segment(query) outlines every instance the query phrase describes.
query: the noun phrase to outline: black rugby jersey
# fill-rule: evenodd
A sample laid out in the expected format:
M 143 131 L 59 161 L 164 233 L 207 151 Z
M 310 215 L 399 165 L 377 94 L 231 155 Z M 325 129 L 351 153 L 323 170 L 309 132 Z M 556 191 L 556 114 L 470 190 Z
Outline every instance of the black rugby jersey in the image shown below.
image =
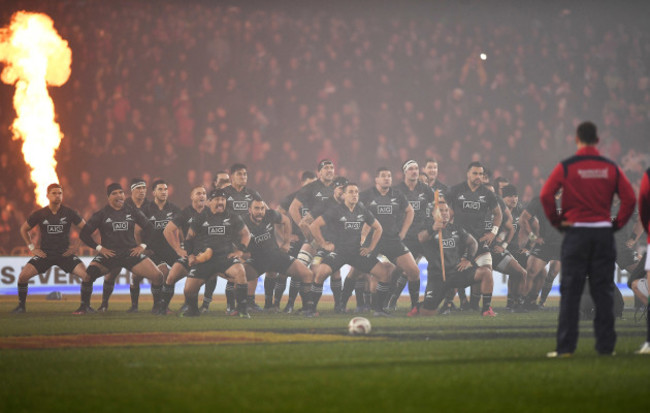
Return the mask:
M 495 194 L 483 186 L 479 186 L 475 192 L 471 190 L 466 181 L 451 188 L 445 198 L 452 209 L 454 213 L 454 223 L 464 228 L 478 240 L 486 232 L 485 227 L 485 222 L 492 217 L 492 210 L 499 205 Z
M 407 233 L 406 238 L 413 239 L 417 239 L 417 235 L 420 231 L 423 225 L 432 212 L 435 195 L 432 189 L 419 181 L 412 192 L 406 184 L 403 181 L 394 187 L 404 195 L 413 208 L 414 210 L 414 219 Z
M 210 208 L 206 208 L 191 222 L 191 228 L 195 234 L 194 249 L 190 253 L 195 254 L 201 252 L 208 247 L 213 250 L 213 255 L 227 255 L 234 250 L 234 244 L 239 244 L 240 240 L 240 232 L 244 227 L 244 223 L 240 216 L 228 211 L 221 213 L 213 214 Z
M 242 188 L 242 190 L 238 191 L 231 185 L 230 185 L 222 189 L 226 192 L 226 209 L 240 216 L 248 215 L 250 204 L 254 196 L 261 197 L 259 193 L 256 191 L 247 187 Z
M 136 224 L 143 229 L 143 235 L 145 243 L 149 242 L 149 236 L 153 229 L 152 225 L 140 210 L 130 207 L 125 204 L 120 210 L 116 210 L 109 205 L 94 213 L 81 231 L 80 238 L 90 247 L 95 248 L 97 245 L 92 238 L 91 234 L 98 229 L 101 237 L 101 245 L 119 254 L 138 246 L 134 233 Z
M 537 196 L 531 200 L 531 201 L 525 209 L 532 217 L 536 217 L 539 222 L 539 236 L 544 239 L 545 244 L 560 244 L 562 241 L 562 236 L 559 231 L 552 226 L 546 216 L 539 196 Z M 560 201 L 556 199 L 556 207 L 558 215 L 561 215 Z
M 72 224 L 79 225 L 82 219 L 77 212 L 61 204 L 56 214 L 53 214 L 49 207 L 45 207 L 38 210 L 31 214 L 27 220 L 28 225 L 30 229 L 38 225 L 40 232 L 40 249 L 47 254 L 63 254 L 69 247 L 69 233 Z
M 443 249 L 445 269 L 445 273 L 456 272 L 456 268 L 467 249 L 466 244 L 469 235 L 467 231 L 454 223 L 450 223 L 442 230 Z M 440 256 L 439 239 L 439 232 L 434 231 L 432 238 L 422 243 L 423 249 L 423 253 L 428 263 L 428 272 L 431 274 L 442 274 L 442 268 Z M 434 220 L 429 218 L 425 224 L 424 228 L 429 229 L 433 227 Z
M 171 222 L 173 218 L 181 212 L 179 208 L 172 203 L 168 202 L 165 203 L 161 210 L 155 202 L 151 202 L 141 210 L 153 226 L 153 233 L 150 239 L 150 244 L 148 244 L 148 248 L 159 254 L 170 253 L 175 253 L 165 238 L 163 232 L 169 222 Z
M 124 205 L 129 207 L 133 209 L 137 209 L 141 211 L 150 206 L 153 202 L 148 199 L 145 198 L 145 199 L 142 204 L 141 207 L 138 208 L 135 203 L 131 197 L 125 198 Z
M 513 221 L 513 226 L 515 231 L 511 242 L 515 242 L 514 243 L 518 242 L 518 239 L 520 227 L 519 222 L 521 214 L 524 210 L 523 206 L 519 203 L 517 203 L 517 204 L 511 211 L 511 213 Z
M 311 211 L 319 205 L 325 202 L 329 199 L 333 199 L 334 185 L 332 184 L 326 186 L 321 180 L 317 180 L 301 188 L 296 194 L 295 198 L 302 203 L 304 209 Z M 305 212 L 301 210 L 301 214 L 304 216 Z
M 257 224 L 250 218 L 250 214 L 243 217 L 243 220 L 251 233 L 251 241 L 248 248 L 252 255 L 278 249 L 279 248 L 275 234 L 275 224 L 279 224 L 282 223 L 282 215 L 278 212 L 271 209 L 267 209 L 265 215 L 259 225 Z
M 186 237 L 192 222 L 200 213 L 199 211 L 195 210 L 191 204 L 185 208 L 178 214 L 173 217 L 172 222 L 179 228 L 183 235 L 183 237 Z
M 499 229 L 499 233 L 506 232 L 505 227 L 509 221 L 509 219 L 505 212 L 507 207 L 505 203 L 501 197 L 497 195 L 495 195 L 502 212 L 502 221 Z M 493 226 L 493 222 L 494 214 L 486 215 L 485 226 L 485 232 L 490 232 Z
M 361 234 L 364 223 L 370 226 L 376 221 L 371 212 L 359 203 L 355 207 L 351 212 L 348 207 L 343 204 L 339 204 L 336 208 L 330 208 L 322 215 L 328 229 L 331 233 L 333 237 L 333 242 L 337 251 L 354 253 L 358 253 L 360 249 L 361 238 Z
M 342 204 L 339 202 L 332 196 L 332 197 L 318 204 L 310 213 L 314 219 L 314 220 L 321 216 L 325 214 L 325 212 L 331 209 L 335 209 Z M 321 233 L 324 239 L 330 242 L 334 242 L 335 236 L 331 228 L 325 226 L 321 228 Z
M 398 190 L 390 187 L 385 196 L 379 192 L 375 186 L 361 193 L 359 199 L 381 224 L 383 229 L 382 234 L 382 239 L 388 239 L 395 240 L 399 239 L 399 233 L 401 229 L 404 215 L 409 203 L 404 195 Z
M 286 196 L 280 203 L 280 206 L 285 210 L 292 224 L 292 233 L 296 235 L 300 238 L 304 236 L 298 225 L 293 219 L 289 213 L 290 206 L 296 196 L 298 190 Z M 303 218 L 308 211 L 308 209 L 303 206 L 301 209 L 300 214 Z

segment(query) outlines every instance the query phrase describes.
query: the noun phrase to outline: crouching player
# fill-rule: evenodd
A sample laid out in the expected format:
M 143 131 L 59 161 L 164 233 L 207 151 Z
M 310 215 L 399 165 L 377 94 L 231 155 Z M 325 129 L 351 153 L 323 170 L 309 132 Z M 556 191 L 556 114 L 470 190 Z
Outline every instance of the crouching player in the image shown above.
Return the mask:
M 454 288 L 464 288 L 479 283 L 483 302 L 482 316 L 487 317 L 493 317 L 497 314 L 491 309 L 491 302 L 493 287 L 493 280 L 491 271 L 486 267 L 475 267 L 470 258 L 475 256 L 478 249 L 478 242 L 462 228 L 450 222 L 450 209 L 444 201 L 439 203 L 439 219 L 430 219 L 418 236 L 423 248 L 424 254 L 428 262 L 428 280 L 424 301 L 420 309 L 420 316 L 436 315 L 438 307 L 445 297 L 448 291 Z M 441 258 L 440 241 L 441 237 L 444 262 L 445 276 L 444 281 L 442 272 L 443 264 Z
M 285 230 L 284 239 L 289 239 L 292 228 L 289 218 L 272 209 L 267 209 L 266 205 L 259 195 L 254 195 L 249 205 L 249 214 L 244 217 L 244 222 L 251 233 L 251 241 L 247 255 L 250 257 L 245 264 L 247 278 L 249 282 L 264 273 L 275 272 L 300 279 L 303 290 L 303 298 L 310 292 L 313 279 L 313 274 L 304 264 L 288 254 L 289 243 L 285 244 L 286 250 L 281 249 L 278 245 L 275 234 L 275 224 L 281 224 Z
M 190 253 L 188 260 L 190 269 L 186 282 L 184 291 L 187 310 L 180 316 L 200 316 L 198 305 L 198 291 L 207 279 L 218 274 L 235 283 L 235 295 L 239 317 L 250 318 L 247 309 L 247 283 L 244 267 L 239 258 L 247 248 L 250 240 L 250 232 L 240 217 L 226 210 L 226 200 L 227 196 L 223 189 L 211 191 L 208 197 L 208 206 L 192 222 L 186 238 L 185 247 Z

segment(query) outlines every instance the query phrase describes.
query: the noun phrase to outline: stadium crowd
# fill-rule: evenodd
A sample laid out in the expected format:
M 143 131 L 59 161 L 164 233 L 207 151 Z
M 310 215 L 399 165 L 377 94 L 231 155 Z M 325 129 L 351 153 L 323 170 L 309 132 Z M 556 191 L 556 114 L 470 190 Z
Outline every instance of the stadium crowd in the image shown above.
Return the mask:
M 104 185 L 115 180 L 127 188 L 131 176 L 142 176 L 149 182 L 160 176 L 169 181 L 170 193 L 184 195 L 184 189 L 199 183 L 211 184 L 215 172 L 239 161 L 250 166 L 250 183 L 272 207 L 296 187 L 301 172 L 325 157 L 334 160 L 338 173 L 358 182 L 363 189 L 372 185 L 376 166 L 387 165 L 396 169 L 410 157 L 439 159 L 441 181 L 453 184 L 463 180 L 467 163 L 478 160 L 519 188 L 524 204 L 537 194 L 551 167 L 572 148 L 573 133 L 579 120 L 592 118 L 600 125 L 601 153 L 616 160 L 636 185 L 650 162 L 645 134 L 650 128 L 649 40 L 643 19 L 630 13 L 613 25 L 610 19 L 551 7 L 533 12 L 495 9 L 487 20 L 478 3 L 474 13 L 445 2 L 398 11 L 379 8 L 370 13 L 334 7 L 330 10 L 265 5 L 230 6 L 206 2 L 18 2 L 0 12 L 0 22 L 7 25 L 13 12 L 24 8 L 48 13 L 73 52 L 72 76 L 64 87 L 50 89 L 65 138 L 57 154 L 58 169 L 68 205 L 80 211 L 85 219 L 104 204 Z M 1 139 L 0 244 L 7 252 L 22 244 L 18 228 L 35 205 L 27 168 L 20 156 L 20 141 Z M 12 86 L 1 85 L 0 129 L 5 137 L 14 116 L 11 104 Z

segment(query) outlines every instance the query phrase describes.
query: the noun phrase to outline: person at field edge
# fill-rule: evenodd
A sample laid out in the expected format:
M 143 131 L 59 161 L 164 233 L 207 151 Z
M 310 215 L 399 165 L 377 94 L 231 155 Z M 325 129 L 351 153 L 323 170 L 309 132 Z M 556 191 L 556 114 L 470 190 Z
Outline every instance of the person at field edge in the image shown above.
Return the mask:
M 594 326 L 596 340 L 595 349 L 600 355 L 613 355 L 616 341 L 614 309 L 614 275 L 616 255 L 614 232 L 626 224 L 633 212 L 635 203 L 634 190 L 624 173 L 613 161 L 601 156 L 596 147 L 599 141 L 595 124 L 583 121 L 576 129 L 577 151 L 575 155 L 560 162 L 553 170 L 541 190 L 540 197 L 545 213 L 551 224 L 565 232 L 561 253 L 560 309 L 557 333 L 557 345 L 555 351 L 548 353 L 547 357 L 567 357 L 572 355 L 577 348 L 580 300 L 587 276 L 596 311 Z M 621 203 L 618 215 L 612 220 L 610 215 L 614 193 L 618 195 Z M 559 189 L 563 190 L 561 215 L 557 213 L 555 196 Z

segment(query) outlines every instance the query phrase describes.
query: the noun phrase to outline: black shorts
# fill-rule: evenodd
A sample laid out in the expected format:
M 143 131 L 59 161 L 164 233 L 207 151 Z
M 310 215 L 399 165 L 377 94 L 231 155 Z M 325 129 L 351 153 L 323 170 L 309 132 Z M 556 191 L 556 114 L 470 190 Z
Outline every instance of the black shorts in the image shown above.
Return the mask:
M 253 254 L 250 259 L 245 262 L 251 265 L 259 275 L 269 272 L 275 272 L 281 274 L 285 274 L 295 260 L 295 258 L 284 252 L 279 249 L 258 254 Z
M 223 274 L 232 266 L 242 262 L 236 257 L 229 258 L 225 255 L 217 255 L 219 256 L 214 256 L 209 260 L 203 263 L 196 264 L 190 268 L 188 276 L 190 278 L 197 278 L 205 280 L 219 273 Z
M 174 262 L 180 264 L 188 271 L 190 270 L 189 261 L 187 257 L 180 257 Z
M 525 269 L 527 268 L 527 262 L 530 255 L 531 254 L 527 251 L 525 252 L 521 252 L 524 250 L 520 250 L 520 251 L 512 253 L 513 258 Z
M 169 252 L 160 254 L 155 251 L 154 254 L 150 257 L 157 267 L 158 265 L 165 264 L 170 267 L 180 259 L 177 254 L 173 252 Z
M 492 267 L 493 269 L 503 273 L 509 264 L 513 260 L 513 256 L 507 251 L 500 253 L 496 253 L 498 252 L 491 251 L 492 261 Z
M 75 255 L 68 256 L 58 255 L 49 255 L 44 258 L 36 256 L 32 257 L 27 263 L 34 266 L 39 274 L 44 272 L 53 266 L 57 266 L 67 273 L 71 273 L 77 265 L 82 264 L 82 261 Z
M 617 255 L 616 264 L 622 269 L 626 269 L 631 266 L 639 262 L 639 258 L 634 250 L 630 248 L 623 244 L 624 245 L 617 245 Z
M 417 238 L 418 237 L 412 238 L 408 238 L 408 237 L 403 240 L 403 243 L 408 249 L 416 260 L 424 255 L 422 245 Z
M 95 257 L 91 262 L 92 263 L 99 264 L 109 270 L 120 268 L 124 268 L 130 270 L 142 261 L 148 258 L 145 254 L 141 254 L 134 256 L 130 256 L 130 251 L 127 251 L 116 254 L 114 257 L 107 257 L 100 254 Z
M 396 259 L 410 252 L 409 248 L 401 241 L 398 239 L 381 239 L 378 244 L 375 250 L 375 255 L 381 254 L 385 256 L 390 261 L 394 263 Z
M 368 273 L 380 262 L 374 255 L 366 256 L 362 256 L 357 253 L 359 252 L 337 251 L 328 253 L 323 259 L 322 263 L 327 265 L 332 269 L 332 273 L 334 273 L 340 269 L 343 265 L 348 264 L 352 267 L 363 273 Z
M 543 261 L 548 262 L 554 260 L 561 260 L 561 244 L 546 244 L 536 244 L 531 250 L 530 255 L 540 259 Z
M 441 273 L 428 272 L 428 279 L 423 306 L 426 310 L 435 310 L 440 304 L 449 290 L 455 288 L 465 288 L 479 282 L 474 279 L 477 269 L 476 267 L 472 266 L 461 272 L 455 271 L 446 273 L 445 275 L 446 281 L 443 282 Z

